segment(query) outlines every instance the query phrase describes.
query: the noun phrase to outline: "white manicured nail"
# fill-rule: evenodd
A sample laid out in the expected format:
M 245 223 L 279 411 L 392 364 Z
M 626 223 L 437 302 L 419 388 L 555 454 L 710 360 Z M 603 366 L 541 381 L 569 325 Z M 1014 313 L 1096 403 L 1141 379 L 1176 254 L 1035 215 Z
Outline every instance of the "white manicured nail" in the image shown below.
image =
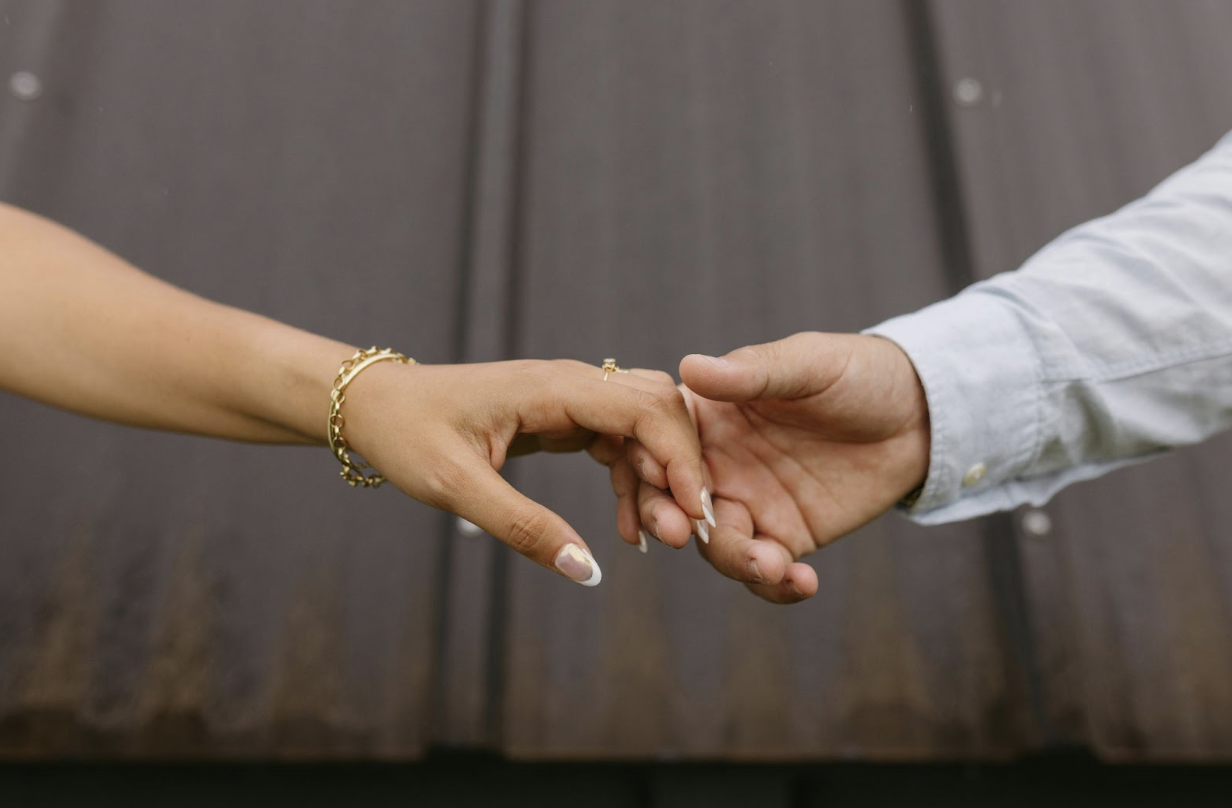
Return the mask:
M 596 586 L 601 582 L 602 576 L 601 570 L 589 552 L 575 544 L 568 544 L 560 550 L 554 562 L 554 566 L 568 578 L 585 586 L 591 587 Z
M 644 530 L 638 530 L 639 544 L 639 549 L 641 553 L 646 554 L 648 551 L 648 544 L 647 535 Z
M 709 534 L 710 528 L 706 521 L 700 520 L 694 520 L 694 523 L 697 536 L 701 539 L 703 543 L 708 544 L 709 542 Z
M 711 495 L 704 486 L 700 496 L 705 518 L 710 527 L 717 527 L 717 523 L 715 519 Z

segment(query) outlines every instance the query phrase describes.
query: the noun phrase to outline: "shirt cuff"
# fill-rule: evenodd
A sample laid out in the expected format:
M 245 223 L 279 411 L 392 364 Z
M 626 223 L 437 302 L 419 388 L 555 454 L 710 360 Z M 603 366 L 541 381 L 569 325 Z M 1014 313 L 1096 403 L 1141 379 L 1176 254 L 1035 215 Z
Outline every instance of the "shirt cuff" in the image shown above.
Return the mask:
M 920 524 L 937 524 L 1012 508 L 1018 503 L 1004 484 L 1017 478 L 1030 466 L 1041 447 L 1043 395 L 1040 364 L 1033 343 L 1014 309 L 995 295 L 974 290 L 867 329 L 863 333 L 892 340 L 908 355 L 922 383 L 929 408 L 931 435 L 929 472 L 921 495 L 907 513 Z

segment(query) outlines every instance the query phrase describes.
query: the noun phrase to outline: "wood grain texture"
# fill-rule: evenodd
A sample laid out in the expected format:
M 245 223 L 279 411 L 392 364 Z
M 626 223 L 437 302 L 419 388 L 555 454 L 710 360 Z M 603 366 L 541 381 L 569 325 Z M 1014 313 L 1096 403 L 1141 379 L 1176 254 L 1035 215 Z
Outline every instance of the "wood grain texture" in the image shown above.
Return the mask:
M 473 3 L 166 3 L 4 2 L 0 34 L 0 74 L 31 69 L 44 81 L 44 97 L 25 105 L 5 94 L 0 115 L 0 194 L 81 230 L 147 270 L 202 294 L 359 344 L 389 344 L 432 362 L 456 357 L 474 18 Z M 341 484 L 326 452 L 239 446 L 99 425 L 3 396 L 4 422 L 18 424 L 7 450 L 29 461 L 0 473 L 0 753 L 9 754 L 348 756 L 413 756 L 430 741 L 436 680 L 443 517 L 390 491 L 356 492 Z
M 803 330 L 855 330 L 952 294 L 957 277 L 1010 270 L 1059 231 L 1135 198 L 1232 128 L 1231 6 L 1216 0 L 931 0 L 923 17 L 900 0 L 528 0 L 377 2 L 0 0 L 0 78 L 27 69 L 44 79 L 44 95 L 33 104 L 0 95 L 0 196 L 76 227 L 153 273 L 205 295 L 360 344 L 390 344 L 428 362 L 559 355 L 670 369 L 689 351 L 719 352 Z M 524 758 L 924 759 L 1005 757 L 1047 745 L 1086 745 L 1109 758 L 1209 760 L 1232 757 L 1232 562 L 1227 439 L 1071 489 L 1050 506 L 1051 535 L 1029 538 L 1011 517 L 922 531 L 890 516 L 812 557 L 822 588 L 813 602 L 772 608 L 715 574 L 694 554 L 653 545 L 645 557 L 616 538 L 606 473 L 583 458 L 526 458 L 509 465 L 513 481 L 567 517 L 593 545 L 606 579 L 595 591 L 552 577 L 484 537 L 461 538 L 451 520 L 384 490 L 368 497 L 338 484 L 328 457 L 105 427 L 0 395 L 9 461 L 0 473 L 0 756 L 412 758 L 433 744 L 485 748 Z M 981 81 L 981 101 L 958 108 L 948 93 L 962 77 Z
M 1053 0 L 1035 3 L 938 0 L 932 4 L 947 83 L 973 77 L 984 86 L 984 99 L 970 108 L 950 107 L 977 277 L 1013 268 L 1055 235 L 1082 221 L 1114 211 L 1200 155 L 1232 126 L 1232 58 L 1222 34 L 1232 26 L 1232 5 L 1198 0 L 1168 3 Z M 1209 445 L 1068 490 L 1047 509 L 1055 528 L 1048 538 L 1018 538 L 1054 743 L 1089 744 L 1105 757 L 1137 761 L 1229 759 L 1232 755 L 1232 539 L 1225 506 L 1231 442 L 1222 437 Z
M 586 360 L 615 355 L 625 364 L 668 368 L 689 351 L 720 352 L 802 330 L 850 330 L 947 295 L 947 272 L 935 233 L 927 148 L 904 16 L 894 3 L 539 3 L 533 5 L 522 238 L 519 350 L 527 355 L 562 352 Z M 692 555 L 653 545 L 645 558 L 615 538 L 602 472 L 531 461 L 515 473 L 525 491 L 557 503 L 595 547 L 606 578 L 594 595 L 579 599 L 568 583 L 544 582 L 528 564 L 511 563 L 501 746 L 520 756 L 660 756 L 741 758 L 983 756 L 1011 754 L 1025 743 L 1025 705 L 993 607 L 980 524 L 920 532 L 892 516 L 814 557 L 822 591 L 812 603 L 787 610 L 762 604 Z

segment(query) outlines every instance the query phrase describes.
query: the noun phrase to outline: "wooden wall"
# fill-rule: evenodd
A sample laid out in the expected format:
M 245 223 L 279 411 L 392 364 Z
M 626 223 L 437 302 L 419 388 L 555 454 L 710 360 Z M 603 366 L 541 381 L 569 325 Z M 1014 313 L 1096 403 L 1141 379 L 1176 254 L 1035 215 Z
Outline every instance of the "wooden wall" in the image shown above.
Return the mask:
M 855 330 L 950 295 L 971 280 L 1012 268 L 1060 231 L 1135 198 L 1232 129 L 1232 6 L 1217 0 L 772 0 L 510 0 L 330 1 L 0 0 L 0 79 L 28 70 L 43 80 L 39 98 L 0 97 L 0 197 L 70 224 L 151 272 L 197 292 L 357 344 L 390 344 L 429 363 L 559 355 L 670 369 L 689 351 L 720 351 L 802 330 Z M 516 485 L 565 514 L 596 549 L 606 580 L 593 592 L 556 579 L 449 517 L 388 492 L 355 492 L 338 483 L 327 452 L 242 446 L 95 424 L 0 394 L 10 461 L 0 467 L 0 755 L 19 756 L 414 758 L 431 746 L 489 749 L 523 758 L 780 760 L 994 758 L 1076 744 L 1117 760 L 1232 759 L 1232 564 L 1226 439 L 1068 490 L 1045 510 L 923 530 L 891 515 L 813 557 L 822 591 L 804 606 L 770 607 L 711 571 L 692 551 L 636 553 L 615 537 L 606 473 L 583 458 L 527 458 L 510 467 Z

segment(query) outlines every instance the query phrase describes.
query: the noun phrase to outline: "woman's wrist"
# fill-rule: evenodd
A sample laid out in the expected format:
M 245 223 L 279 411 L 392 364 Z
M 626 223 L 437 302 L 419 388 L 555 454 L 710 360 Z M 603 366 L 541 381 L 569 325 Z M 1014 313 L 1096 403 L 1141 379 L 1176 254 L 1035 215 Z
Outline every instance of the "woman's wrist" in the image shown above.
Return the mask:
M 230 406 L 255 419 L 268 423 L 271 427 L 267 442 L 316 444 L 325 446 L 327 442 L 327 424 L 332 386 L 342 363 L 355 353 L 355 347 L 272 321 L 267 320 L 247 329 L 246 341 L 251 347 L 237 352 L 248 356 L 233 363 L 242 370 L 234 390 L 237 399 Z
M 409 366 L 416 365 L 414 360 L 391 349 L 374 347 L 358 350 L 342 364 L 331 388 L 329 415 L 327 421 L 328 446 L 342 466 L 341 478 L 353 487 L 377 488 L 388 479 L 374 469 L 366 462 L 352 457 L 350 445 L 342 433 L 347 421 L 341 412 L 347 400 L 349 387 L 360 375 L 374 366 L 385 362 Z

